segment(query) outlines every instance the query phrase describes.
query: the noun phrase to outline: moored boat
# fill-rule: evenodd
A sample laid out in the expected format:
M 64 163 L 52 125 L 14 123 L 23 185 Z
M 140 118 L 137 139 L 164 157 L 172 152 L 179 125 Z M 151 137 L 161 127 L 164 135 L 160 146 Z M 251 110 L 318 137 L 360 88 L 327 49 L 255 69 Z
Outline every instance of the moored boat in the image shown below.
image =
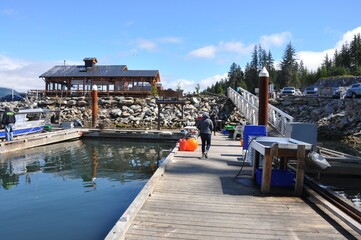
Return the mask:
M 36 109 L 14 109 L 16 119 L 16 123 L 15 123 L 13 128 L 14 130 L 13 135 L 14 133 L 14 137 L 17 136 L 25 135 L 39 132 L 43 131 L 45 125 L 49 124 L 50 122 L 49 116 L 51 112 L 50 111 L 45 109 L 38 108 Z M 3 126 L 1 124 L 0 134 L 0 138 L 5 138 L 5 131 Z M 0 112 L 0 122 L 1 122 L 4 112 L 2 109 Z

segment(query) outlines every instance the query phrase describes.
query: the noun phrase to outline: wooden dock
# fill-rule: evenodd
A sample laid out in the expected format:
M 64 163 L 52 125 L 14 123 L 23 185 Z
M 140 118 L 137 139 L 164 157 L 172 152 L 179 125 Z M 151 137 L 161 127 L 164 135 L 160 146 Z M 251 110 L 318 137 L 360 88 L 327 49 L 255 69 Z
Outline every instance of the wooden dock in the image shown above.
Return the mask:
M 55 143 L 74 139 L 79 138 L 82 136 L 83 129 L 77 129 L 66 129 L 64 130 L 60 129 L 55 131 L 24 135 L 24 136 L 15 137 L 13 141 L 4 141 L 0 142 L 0 153 L 3 153 L 15 151 L 31 148 Z
M 176 142 L 181 136 L 180 131 L 168 130 L 163 131 L 159 130 L 136 130 L 114 129 L 88 129 L 83 133 L 83 137 L 98 138 L 110 138 L 117 139 L 134 140 L 148 141 L 155 142 L 159 141 L 166 142 Z
M 253 180 L 251 176 L 251 167 L 244 167 L 239 177 L 235 178 L 241 167 L 240 159 L 242 149 L 239 142 L 222 135 L 212 136 L 212 145 L 208 159 L 200 159 L 201 154 L 200 147 L 194 152 L 173 151 L 136 198 L 109 233 L 106 239 L 219 239 L 357 239 L 346 226 L 336 222 L 322 215 L 310 206 L 301 198 L 294 195 L 292 188 L 272 188 L 270 194 L 262 194 L 259 187 Z

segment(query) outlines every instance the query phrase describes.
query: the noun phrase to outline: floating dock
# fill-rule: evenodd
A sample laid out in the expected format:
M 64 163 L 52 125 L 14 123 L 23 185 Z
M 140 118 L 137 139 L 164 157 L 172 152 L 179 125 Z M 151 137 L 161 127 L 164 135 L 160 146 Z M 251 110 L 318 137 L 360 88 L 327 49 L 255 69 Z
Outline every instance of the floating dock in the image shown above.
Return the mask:
M 242 169 L 241 175 L 236 177 L 243 163 L 237 160 L 242 158 L 242 149 L 239 142 L 223 135 L 212 136 L 212 145 L 208 159 L 200 159 L 201 154 L 199 146 L 194 152 L 173 150 L 145 186 L 107 235 L 106 239 L 235 239 L 355 239 L 359 238 L 359 233 L 343 222 L 317 211 L 302 198 L 295 196 L 293 188 L 281 188 L 271 187 L 270 193 L 262 193 L 260 188 L 252 177 L 252 168 L 246 165 Z M 122 139 L 139 139 L 153 141 L 175 141 L 180 138 L 180 133 L 167 131 L 121 130 L 75 129 L 58 130 L 19 137 L 10 142 L 0 142 L 0 153 L 4 153 L 76 139 L 82 137 L 104 137 Z
M 235 177 L 243 164 L 236 159 L 241 157 L 242 150 L 239 141 L 235 141 L 223 135 L 212 136 L 212 146 L 207 159 L 200 159 L 201 153 L 199 148 L 193 152 L 174 150 L 156 172 L 106 237 L 107 240 L 114 239 L 272 239 L 357 239 L 359 234 L 342 222 L 338 222 L 329 218 L 318 212 L 301 198 L 294 195 L 292 188 L 271 188 L 271 194 L 262 194 L 260 188 L 253 180 L 251 174 L 251 167 L 244 166 L 240 175 Z
M 121 139 L 132 140 L 152 141 L 154 142 L 161 141 L 165 142 L 169 141 L 172 142 L 176 142 L 180 139 L 181 135 L 180 131 L 170 130 L 127 130 L 107 129 L 90 129 L 83 132 L 83 137 L 93 137 Z
M 180 132 L 164 130 L 164 131 L 157 130 L 153 131 L 139 130 L 125 130 L 103 129 L 102 130 L 96 129 L 78 128 L 64 129 L 56 128 L 52 131 L 25 135 L 23 136 L 15 137 L 13 141 L 7 141 L 3 140 L 0 144 L 0 153 L 4 153 L 14 151 L 37 147 L 50 144 L 76 139 L 83 137 L 88 137 L 109 138 L 129 140 L 134 140 L 151 141 L 158 142 L 156 141 L 169 142 L 177 142 L 181 136 Z
M 83 129 L 68 129 L 64 130 L 59 130 L 48 132 L 39 133 L 16 137 L 13 141 L 4 141 L 0 142 L 0 153 L 3 153 L 15 151 L 41 146 L 55 143 L 80 138 L 83 132 Z

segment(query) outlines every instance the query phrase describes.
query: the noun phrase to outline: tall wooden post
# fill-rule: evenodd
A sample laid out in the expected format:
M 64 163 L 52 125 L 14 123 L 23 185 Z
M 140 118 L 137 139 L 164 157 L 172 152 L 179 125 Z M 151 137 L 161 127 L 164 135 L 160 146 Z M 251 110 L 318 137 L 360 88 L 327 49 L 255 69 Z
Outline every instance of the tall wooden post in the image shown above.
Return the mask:
M 92 92 L 92 127 L 96 129 L 98 117 L 98 93 L 97 86 L 95 85 L 93 85 Z
M 162 108 L 161 104 L 158 104 L 158 123 L 157 130 L 160 130 L 160 121 L 162 120 L 160 120 Z
M 258 121 L 258 125 L 263 125 L 267 126 L 268 124 L 268 92 L 269 78 L 269 74 L 266 68 L 264 66 L 263 68 L 259 74 L 259 104 Z

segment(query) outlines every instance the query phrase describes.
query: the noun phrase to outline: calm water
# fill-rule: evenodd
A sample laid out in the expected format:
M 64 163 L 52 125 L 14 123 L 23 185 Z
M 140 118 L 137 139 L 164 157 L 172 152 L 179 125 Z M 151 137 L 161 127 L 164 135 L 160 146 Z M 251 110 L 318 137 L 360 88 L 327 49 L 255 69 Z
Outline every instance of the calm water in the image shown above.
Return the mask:
M 355 145 L 350 144 L 346 144 L 339 141 L 323 140 L 318 142 L 320 146 L 331 149 L 337 151 L 341 152 L 355 156 L 361 157 L 361 146 L 359 145 L 353 144 Z
M 160 160 L 166 157 L 175 144 L 168 144 L 98 140 L 79 140 L 13 153 L 0 155 L 0 239 L 77 239 L 103 239 L 136 196 L 156 169 Z
M 331 176 L 323 175 L 318 181 L 323 185 L 328 187 L 333 190 L 338 194 L 353 203 L 353 205 L 361 209 L 361 181 L 360 177 L 356 176 Z M 361 146 L 351 145 L 344 144 L 339 141 L 326 141 L 324 140 L 320 142 L 323 147 L 355 156 L 361 157 Z

